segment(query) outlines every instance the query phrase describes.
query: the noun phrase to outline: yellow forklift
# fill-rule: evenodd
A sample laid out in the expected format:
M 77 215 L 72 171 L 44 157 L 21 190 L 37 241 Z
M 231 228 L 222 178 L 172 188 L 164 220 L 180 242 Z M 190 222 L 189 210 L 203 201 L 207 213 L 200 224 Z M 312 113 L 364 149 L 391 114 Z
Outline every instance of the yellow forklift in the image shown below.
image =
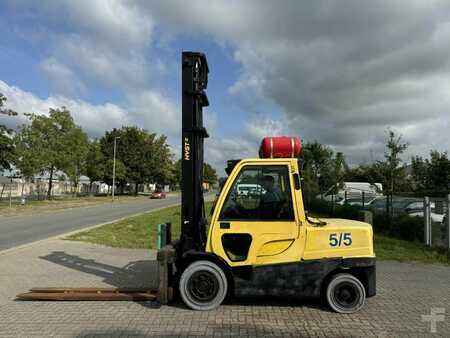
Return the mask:
M 205 91 L 207 85 L 208 67 L 205 55 L 200 53 L 184 52 L 182 56 L 183 123 L 182 148 L 182 230 L 180 240 L 171 244 L 176 252 L 176 271 L 173 285 L 187 306 L 196 310 L 210 310 L 220 305 L 227 296 L 252 296 L 321 297 L 336 312 L 351 313 L 361 309 L 367 297 L 375 296 L 376 290 L 375 263 L 372 226 L 358 221 L 340 219 L 312 220 L 306 216 L 303 204 L 299 160 L 293 156 L 295 146 L 292 140 L 292 153 L 274 150 L 276 138 L 268 140 L 273 148 L 262 158 L 229 161 L 226 171 L 229 175 L 215 203 L 207 232 L 202 188 L 203 140 L 208 135 L 203 125 L 202 108 L 209 104 Z
M 366 298 L 376 295 L 376 262 L 373 244 L 373 234 L 371 225 L 363 222 L 341 219 L 310 219 L 304 211 L 299 160 L 300 142 L 297 138 L 287 138 L 292 146 L 289 151 L 285 151 L 286 141 L 280 149 L 277 138 L 268 138 L 263 141 L 260 158 L 228 161 L 227 173 L 228 177 L 215 202 L 208 227 L 203 196 L 203 165 L 204 139 L 209 136 L 203 125 L 203 108 L 209 104 L 206 92 L 209 71 L 205 54 L 193 52 L 182 52 L 182 177 L 181 232 L 180 239 L 169 243 L 158 252 L 160 279 L 158 291 L 121 289 L 69 288 L 47 288 L 33 289 L 28 293 L 18 295 L 19 299 L 38 300 L 146 300 L 158 299 L 162 303 L 170 302 L 172 290 L 177 293 L 188 307 L 195 310 L 210 310 L 219 306 L 227 297 L 238 296 L 244 297 L 271 296 L 295 298 L 321 297 L 332 310 L 341 313 L 353 313 L 363 306 Z M 270 150 L 264 149 L 264 145 L 269 145 Z

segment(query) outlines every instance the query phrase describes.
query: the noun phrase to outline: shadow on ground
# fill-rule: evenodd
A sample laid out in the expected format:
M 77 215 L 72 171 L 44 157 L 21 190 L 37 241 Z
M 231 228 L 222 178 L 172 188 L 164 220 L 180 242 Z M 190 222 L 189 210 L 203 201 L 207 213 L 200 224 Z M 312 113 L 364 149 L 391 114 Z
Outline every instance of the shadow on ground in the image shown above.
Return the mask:
M 55 251 L 48 255 L 40 257 L 40 258 L 59 265 L 86 273 L 95 275 L 103 278 L 103 282 L 110 285 L 121 288 L 125 287 L 134 288 L 157 288 L 158 268 L 157 261 L 147 260 L 143 260 L 131 262 L 122 267 L 118 267 L 73 255 L 68 254 L 62 251 Z

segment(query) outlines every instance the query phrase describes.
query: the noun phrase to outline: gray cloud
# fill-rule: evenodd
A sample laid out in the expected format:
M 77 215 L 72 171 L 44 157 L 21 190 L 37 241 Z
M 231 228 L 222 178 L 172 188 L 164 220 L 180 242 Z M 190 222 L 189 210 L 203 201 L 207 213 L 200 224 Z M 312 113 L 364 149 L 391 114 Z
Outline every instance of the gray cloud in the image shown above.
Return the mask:
M 35 12 L 48 18 L 65 18 L 70 26 L 67 32 L 53 34 L 54 48 L 50 61 L 42 63 L 57 93 L 65 93 L 83 89 L 83 80 L 94 79 L 118 88 L 136 103 L 124 110 L 125 120 L 158 127 L 176 140 L 179 123 L 179 110 L 174 102 L 153 90 L 148 74 L 155 74 L 156 80 L 165 70 L 166 65 L 156 57 L 153 61 L 144 58 L 156 42 L 155 27 L 166 37 L 182 35 L 211 38 L 219 44 L 232 47 L 236 61 L 243 66 L 238 80 L 229 90 L 230 94 L 242 99 L 249 111 L 248 123 L 236 128 L 236 134 L 222 140 L 215 138 L 208 140 L 207 157 L 221 168 L 226 157 L 256 156 L 259 138 L 267 133 L 297 134 L 309 140 L 317 140 L 345 153 L 352 163 L 381 158 L 386 128 L 390 127 L 401 133 L 410 144 L 409 155 L 413 153 L 426 154 L 430 148 L 448 150 L 450 142 L 450 50 L 450 3 L 444 0 L 416 1 L 387 0 L 383 1 L 282 1 L 200 1 L 138 1 L 131 3 L 117 0 L 106 2 L 40 2 Z M 276 118 L 255 115 L 262 101 L 273 103 L 278 109 Z M 154 107 L 157 113 L 141 116 L 147 105 Z M 67 86 L 68 80 L 75 73 L 75 89 Z M 214 129 L 214 119 L 209 122 Z
M 402 134 L 410 143 L 410 152 L 425 153 L 432 147 L 445 151 L 449 148 L 450 138 L 442 127 L 450 123 L 450 94 L 450 3 L 446 1 L 286 1 L 281 5 L 276 1 L 213 2 L 206 6 L 204 2 L 192 1 L 190 6 L 174 6 L 174 1 L 146 4 L 148 9 L 161 25 L 177 34 L 182 31 L 194 34 L 209 34 L 216 39 L 230 43 L 236 50 L 234 58 L 243 65 L 243 74 L 230 91 L 236 95 L 253 95 L 256 108 L 260 99 L 272 99 L 285 115 L 279 118 L 289 132 L 298 133 L 309 140 L 316 139 L 346 152 L 352 162 L 366 161 L 371 152 L 381 157 L 386 127 L 391 127 Z

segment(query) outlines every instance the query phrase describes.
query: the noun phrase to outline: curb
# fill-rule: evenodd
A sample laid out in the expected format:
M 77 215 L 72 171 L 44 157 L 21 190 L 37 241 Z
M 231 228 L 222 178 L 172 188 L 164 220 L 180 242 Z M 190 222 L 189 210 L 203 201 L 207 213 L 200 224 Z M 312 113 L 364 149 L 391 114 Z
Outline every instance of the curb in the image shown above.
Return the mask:
M 133 214 L 106 222 L 90 226 L 80 229 L 53 236 L 43 239 L 28 243 L 17 246 L 3 250 L 0 250 L 0 256 L 2 256 L 12 252 L 19 251 L 26 248 L 43 243 L 44 242 L 59 239 L 64 239 L 64 237 L 70 236 L 82 232 L 92 230 L 99 227 L 124 220 L 128 218 L 133 217 L 139 216 L 143 214 L 155 212 L 163 209 L 180 205 L 182 203 L 176 203 L 165 206 L 157 208 L 150 210 Z

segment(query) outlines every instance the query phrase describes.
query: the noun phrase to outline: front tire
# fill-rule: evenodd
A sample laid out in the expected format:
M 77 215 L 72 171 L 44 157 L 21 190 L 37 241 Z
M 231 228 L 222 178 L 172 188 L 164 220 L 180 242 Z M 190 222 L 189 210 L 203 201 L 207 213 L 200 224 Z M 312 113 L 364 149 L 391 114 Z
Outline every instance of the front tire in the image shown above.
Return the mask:
M 228 288 L 228 284 L 226 276 L 222 269 L 213 262 L 201 260 L 191 263 L 182 273 L 179 284 L 179 291 L 182 299 L 185 304 L 192 309 L 202 311 L 216 309 L 223 301 L 227 294 Z
M 326 300 L 328 304 L 335 312 L 348 314 L 356 312 L 362 308 L 365 302 L 366 294 L 364 286 L 357 278 L 350 274 L 342 273 L 343 274 L 338 274 L 332 277 L 326 289 Z

